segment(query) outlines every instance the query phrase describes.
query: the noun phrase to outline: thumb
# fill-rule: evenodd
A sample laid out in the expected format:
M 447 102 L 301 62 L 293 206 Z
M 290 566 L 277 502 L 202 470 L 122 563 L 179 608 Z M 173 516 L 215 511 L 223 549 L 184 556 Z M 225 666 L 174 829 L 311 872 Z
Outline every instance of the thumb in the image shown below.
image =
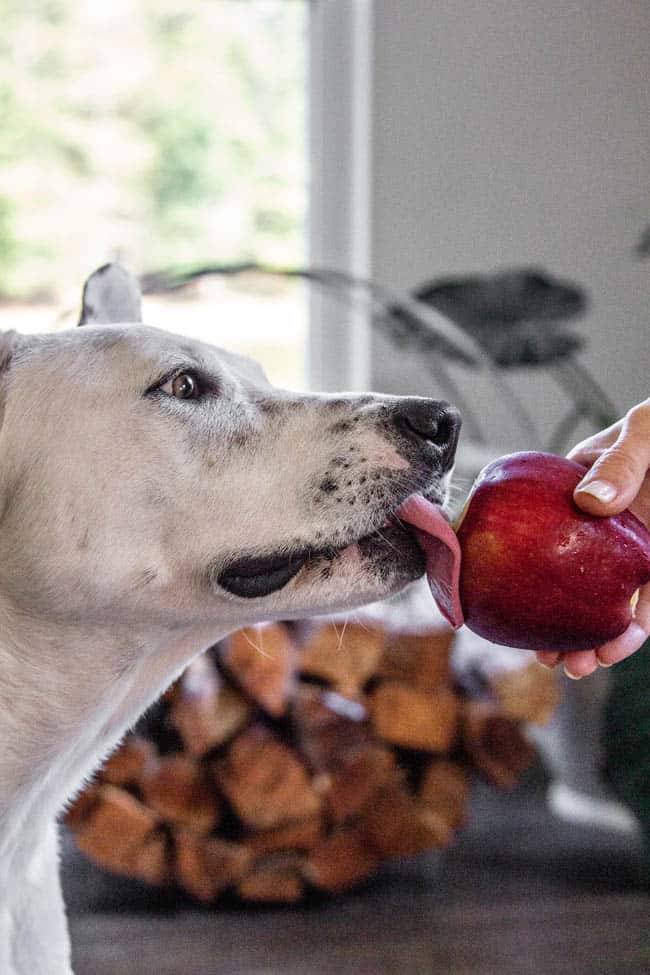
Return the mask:
M 596 515 L 611 515 L 621 512 L 630 506 L 638 494 L 650 465 L 650 412 L 645 404 L 640 408 L 636 408 L 627 415 L 618 438 L 610 447 L 601 453 L 575 490 L 574 499 L 583 510 Z

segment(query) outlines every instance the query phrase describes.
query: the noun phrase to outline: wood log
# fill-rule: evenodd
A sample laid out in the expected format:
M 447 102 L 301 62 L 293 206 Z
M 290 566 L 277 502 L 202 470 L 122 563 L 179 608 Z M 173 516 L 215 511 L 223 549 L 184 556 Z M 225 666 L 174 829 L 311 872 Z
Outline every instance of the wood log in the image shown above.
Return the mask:
M 295 857 L 271 857 L 256 863 L 252 871 L 243 878 L 237 886 L 237 892 L 245 900 L 256 902 L 277 903 L 294 903 L 302 898 L 304 891 L 304 883 Z
M 383 740 L 402 747 L 435 752 L 445 752 L 450 749 L 456 737 L 459 712 L 458 698 L 450 688 L 441 688 L 433 692 L 422 691 L 397 681 L 386 681 L 377 686 L 370 697 L 369 706 L 373 726 L 376 733 Z
M 249 868 L 252 859 L 251 852 L 241 844 L 199 835 L 187 829 L 180 829 L 174 832 L 174 871 L 177 882 L 190 894 L 203 902 L 210 902 L 225 890 L 239 882 Z
M 75 837 L 78 847 L 96 863 L 103 868 L 145 880 L 153 884 L 163 884 L 169 880 L 169 869 L 165 836 L 156 828 L 160 825 L 160 819 L 154 812 L 124 790 L 108 783 L 99 787 L 93 804 L 75 828 Z
M 466 701 L 463 708 L 462 727 L 462 739 L 464 748 L 476 768 L 491 782 L 501 788 L 512 788 L 534 760 L 535 750 L 532 744 L 525 739 L 517 723 L 508 718 L 503 717 L 495 704 L 479 701 Z
M 384 648 L 385 638 L 382 629 L 358 624 L 346 624 L 342 623 L 333 623 L 322 627 L 299 654 L 298 665 L 301 672 L 329 683 L 342 695 L 354 698 L 360 695 L 366 682 L 375 672 Z
M 489 698 L 483 681 L 480 702 L 466 700 L 477 688 L 455 689 L 448 659 L 453 635 L 449 630 L 384 635 L 372 627 L 333 625 L 303 626 L 300 637 L 288 625 L 272 624 L 240 633 L 196 659 L 139 727 L 140 736 L 130 736 L 65 815 L 81 849 L 104 868 L 159 884 L 178 882 L 189 894 L 208 903 L 227 890 L 246 900 L 293 903 L 310 887 L 334 893 L 346 890 L 372 874 L 383 859 L 446 846 L 464 822 L 470 775 L 476 769 L 500 787 L 514 783 L 534 755 L 520 728 L 525 720 L 544 720 L 555 702 L 554 677 L 533 666 L 514 673 L 488 674 Z
M 344 823 L 359 813 L 381 788 L 398 775 L 397 766 L 394 755 L 389 749 L 379 745 L 369 745 L 348 754 L 336 770 L 330 774 L 328 786 L 324 792 L 324 798 L 327 814 L 332 823 L 339 825 Z
M 454 830 L 459 829 L 465 822 L 467 803 L 469 796 L 470 782 L 468 770 L 457 762 L 444 759 L 434 759 L 426 769 L 421 781 L 418 796 L 422 804 L 429 810 L 435 813 Z
M 259 705 L 270 715 L 277 718 L 284 714 L 295 685 L 295 664 L 296 648 L 287 627 L 279 623 L 241 629 L 233 634 L 220 649 L 220 657 L 229 674 L 233 677 L 243 692 Z
M 490 687 L 496 698 L 503 716 L 514 721 L 521 721 L 544 725 L 549 722 L 560 700 L 560 687 L 555 673 L 534 662 L 526 666 L 493 675 L 490 680 Z
M 109 756 L 100 772 L 100 776 L 103 781 L 119 786 L 137 783 L 146 766 L 156 760 L 156 750 L 151 742 L 137 735 L 129 735 L 120 747 Z
M 91 855 L 96 862 L 111 864 L 119 864 L 120 858 L 134 847 L 139 847 L 145 839 L 159 824 L 160 819 L 154 812 L 125 790 L 105 783 L 95 791 L 95 800 L 86 814 L 77 830 L 77 838 L 83 849 Z
M 421 690 L 433 691 L 450 685 L 450 658 L 454 635 L 453 630 L 440 628 L 424 632 L 403 632 L 392 633 L 388 636 L 385 650 L 379 663 L 378 676 L 408 684 Z
M 140 778 L 139 785 L 145 803 L 169 823 L 188 827 L 198 833 L 210 833 L 220 821 L 221 802 L 203 769 L 196 760 L 184 754 L 176 754 L 160 759 L 154 764 L 150 764 Z
M 335 768 L 353 751 L 369 742 L 370 736 L 367 710 L 362 702 L 349 699 L 338 693 L 311 686 L 301 686 L 296 694 L 292 708 L 292 721 L 300 752 L 315 771 L 323 771 Z
M 255 724 L 239 735 L 231 744 L 224 758 L 213 760 L 211 766 L 215 781 L 245 825 L 250 828 L 264 830 L 309 817 L 320 810 L 320 799 L 313 787 L 306 769 L 295 752 L 280 741 L 278 737 L 261 724 Z
M 200 757 L 229 740 L 249 721 L 254 707 L 235 689 L 230 686 L 218 675 L 210 661 L 204 656 L 192 662 L 177 685 L 170 712 L 170 721 L 180 735 L 187 751 L 193 756 Z
M 379 858 L 398 856 L 409 856 L 436 847 L 445 847 L 453 840 L 454 831 L 443 818 L 415 798 L 404 785 L 389 786 L 375 796 L 360 818 L 359 828 L 368 846 L 373 849 Z
M 128 871 L 130 875 L 152 886 L 168 885 L 171 881 L 171 868 L 168 836 L 161 830 L 158 830 L 145 839 L 141 847 L 133 851 L 131 862 Z
M 244 842 L 258 856 L 285 851 L 306 851 L 312 849 L 322 839 L 323 827 L 321 816 L 317 815 L 305 819 L 299 820 L 271 830 L 264 830 L 253 832 L 247 832 L 244 836 Z
M 88 784 L 73 800 L 64 811 L 62 818 L 64 822 L 74 833 L 87 817 L 99 799 L 100 791 L 99 781 L 95 780 Z
M 354 826 L 350 825 L 335 831 L 313 850 L 305 862 L 303 869 L 304 874 L 309 883 L 319 889 L 333 893 L 339 893 L 349 889 L 370 876 L 377 870 L 379 858 L 376 852 L 370 848 L 364 835 Z

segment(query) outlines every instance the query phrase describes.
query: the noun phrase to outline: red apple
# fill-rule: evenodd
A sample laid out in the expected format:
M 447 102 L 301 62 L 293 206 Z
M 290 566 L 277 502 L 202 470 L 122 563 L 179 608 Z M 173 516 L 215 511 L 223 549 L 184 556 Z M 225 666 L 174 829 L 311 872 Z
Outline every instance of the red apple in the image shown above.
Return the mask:
M 464 620 L 471 630 L 496 643 L 533 650 L 570 651 L 593 649 L 620 635 L 632 620 L 637 589 L 650 580 L 650 532 L 629 510 L 611 517 L 594 517 L 582 511 L 573 500 L 573 493 L 586 468 L 568 459 L 541 452 L 523 452 L 505 456 L 488 465 L 478 476 L 456 530 L 461 552 L 459 591 Z

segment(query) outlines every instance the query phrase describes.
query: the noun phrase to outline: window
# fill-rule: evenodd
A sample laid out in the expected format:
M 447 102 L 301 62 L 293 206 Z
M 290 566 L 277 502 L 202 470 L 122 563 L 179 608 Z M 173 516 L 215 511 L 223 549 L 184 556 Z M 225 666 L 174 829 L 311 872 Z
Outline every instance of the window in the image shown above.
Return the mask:
M 69 327 L 76 322 L 82 281 L 99 263 L 118 258 L 137 273 L 253 261 L 275 266 L 300 266 L 306 262 L 307 171 L 306 128 L 307 74 L 307 3 L 303 0 L 64 0 L 34 0 L 6 5 L 0 48 L 0 327 L 32 332 Z M 301 283 L 252 274 L 203 277 L 178 293 L 156 294 L 144 299 L 146 321 L 254 355 L 266 366 L 273 382 L 294 387 L 304 386 L 308 302 Z

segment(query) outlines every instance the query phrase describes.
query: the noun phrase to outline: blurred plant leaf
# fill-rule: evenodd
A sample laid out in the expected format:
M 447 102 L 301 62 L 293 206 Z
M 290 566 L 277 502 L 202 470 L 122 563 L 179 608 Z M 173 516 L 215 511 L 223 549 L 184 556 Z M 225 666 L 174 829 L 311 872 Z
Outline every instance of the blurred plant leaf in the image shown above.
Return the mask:
M 422 353 L 434 353 L 469 366 L 477 366 L 483 357 L 482 349 L 470 335 L 466 335 L 456 324 L 425 303 L 408 294 L 402 295 L 374 282 L 336 270 L 324 268 L 276 268 L 253 262 L 234 263 L 170 268 L 145 274 L 139 279 L 143 294 L 178 291 L 203 277 L 214 275 L 227 276 L 253 274 L 303 279 L 322 289 L 331 296 L 347 304 L 363 307 L 375 327 L 381 328 L 398 347 L 408 347 Z
M 581 349 L 584 343 L 580 335 L 564 330 L 564 322 L 584 313 L 587 306 L 586 293 L 578 285 L 560 280 L 537 268 L 514 268 L 492 275 L 477 275 L 438 279 L 418 286 L 414 292 L 415 296 L 447 316 L 475 339 L 495 363 L 503 368 L 545 365 L 559 361 Z

